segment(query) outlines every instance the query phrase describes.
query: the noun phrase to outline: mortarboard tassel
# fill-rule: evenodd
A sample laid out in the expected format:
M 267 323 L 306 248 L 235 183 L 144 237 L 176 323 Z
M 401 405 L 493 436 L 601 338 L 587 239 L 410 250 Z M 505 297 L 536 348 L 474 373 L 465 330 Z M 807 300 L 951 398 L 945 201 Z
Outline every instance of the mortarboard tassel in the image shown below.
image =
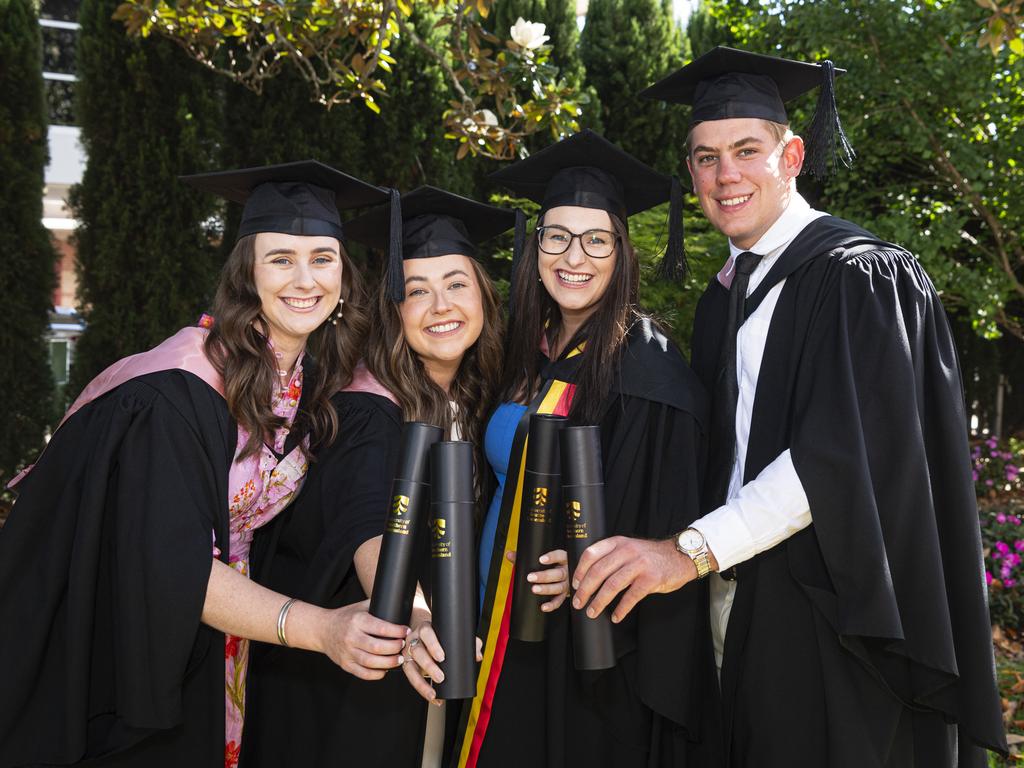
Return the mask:
M 683 197 L 682 185 L 678 177 L 673 175 L 671 183 L 668 234 L 668 239 L 665 253 L 658 268 L 658 278 L 663 281 L 680 282 L 684 279 L 687 273 L 687 265 L 684 242 Z
M 398 190 L 391 188 L 389 192 L 389 225 L 387 257 L 388 261 L 388 271 L 387 275 L 390 297 L 393 302 L 401 304 L 404 300 L 404 278 L 403 257 L 401 245 L 402 241 L 402 217 L 400 195 Z
M 509 306 L 510 317 L 514 310 L 514 298 L 518 271 L 522 265 L 522 257 L 526 240 L 526 227 L 527 217 L 521 209 L 515 208 L 515 215 L 514 242 L 513 244 L 512 265 L 510 275 Z
M 829 59 L 822 62 L 822 79 L 817 106 L 806 136 L 806 161 L 802 172 L 821 179 L 836 172 L 840 162 L 847 168 L 851 167 L 856 155 L 854 150 L 841 126 L 835 96 L 835 66 Z

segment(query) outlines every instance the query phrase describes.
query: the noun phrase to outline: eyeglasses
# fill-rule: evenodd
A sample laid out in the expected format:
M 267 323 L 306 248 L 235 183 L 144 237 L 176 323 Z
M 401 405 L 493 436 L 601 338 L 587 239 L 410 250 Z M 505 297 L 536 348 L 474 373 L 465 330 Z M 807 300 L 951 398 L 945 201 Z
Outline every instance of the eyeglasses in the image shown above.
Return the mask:
M 578 238 L 582 249 L 591 258 L 603 259 L 612 255 L 619 237 L 616 233 L 601 229 L 592 229 L 578 234 L 560 226 L 552 225 L 538 227 L 538 244 L 541 251 L 550 255 L 558 255 L 564 253 L 569 249 L 574 238 Z

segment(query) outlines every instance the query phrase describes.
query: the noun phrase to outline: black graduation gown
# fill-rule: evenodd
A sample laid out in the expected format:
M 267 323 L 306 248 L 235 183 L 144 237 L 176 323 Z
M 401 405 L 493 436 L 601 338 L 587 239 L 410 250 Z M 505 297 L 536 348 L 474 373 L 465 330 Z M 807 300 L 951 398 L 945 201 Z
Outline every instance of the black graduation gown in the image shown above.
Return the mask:
M 340 392 L 332 398 L 339 416 L 340 434 L 333 444 L 315 457 L 301 493 L 285 513 L 256 533 L 253 554 L 253 578 L 269 588 L 330 609 L 366 599 L 353 565 L 353 555 L 360 545 L 383 532 L 398 455 L 402 417 L 399 407 L 379 395 L 357 392 Z M 365 681 L 348 674 L 323 654 L 256 643 L 252 644 L 247 686 L 247 703 L 240 766 L 357 766 L 363 768 L 419 765 L 427 704 L 406 681 L 401 669 L 391 671 L 382 681 Z
M 786 279 L 771 321 L 755 395 L 743 482 L 748 482 L 787 448 L 808 498 L 813 525 L 739 566 L 737 591 L 727 632 L 722 672 L 723 717 L 731 766 L 834 768 L 985 766 L 983 749 L 1005 749 L 994 667 L 976 508 L 967 443 L 967 423 L 958 361 L 945 312 L 929 279 L 912 254 L 842 220 L 827 216 L 809 224 L 790 246 L 748 300 L 748 312 L 778 279 Z M 706 383 L 713 381 L 725 318 L 727 292 L 715 280 L 700 301 L 695 322 L 694 365 Z
M 97 757 L 95 765 L 191 766 L 217 768 L 224 761 L 224 635 L 199 622 L 212 563 L 213 533 L 225 561 L 228 556 L 227 478 L 238 432 L 221 395 L 195 375 L 178 369 L 136 377 L 80 409 L 55 434 L 30 475 L 21 482 L 17 499 L 0 541 L 0 766 L 43 763 L 68 764 Z
M 697 583 L 671 594 L 647 596 L 614 631 L 618 665 L 601 673 L 578 673 L 573 666 L 569 602 L 548 617 L 545 642 L 530 643 L 507 639 L 503 658 L 485 659 L 483 678 L 478 684 L 478 700 L 465 704 L 451 765 L 488 767 L 497 766 L 697 766 L 715 768 L 718 742 L 716 689 L 709 631 L 706 583 Z M 682 530 L 698 516 L 700 466 L 704 450 L 706 399 L 703 388 L 677 350 L 648 320 L 632 329 L 615 384 L 600 423 L 609 535 L 664 539 Z M 482 624 L 485 633 L 496 610 L 494 595 L 509 529 L 508 504 L 504 503 L 497 530 Z M 546 366 L 541 375 L 547 385 L 574 381 L 578 358 L 563 358 Z M 519 459 L 515 441 L 504 492 L 514 493 Z M 486 688 L 494 686 L 493 700 L 488 701 Z M 486 724 L 481 712 L 491 709 Z

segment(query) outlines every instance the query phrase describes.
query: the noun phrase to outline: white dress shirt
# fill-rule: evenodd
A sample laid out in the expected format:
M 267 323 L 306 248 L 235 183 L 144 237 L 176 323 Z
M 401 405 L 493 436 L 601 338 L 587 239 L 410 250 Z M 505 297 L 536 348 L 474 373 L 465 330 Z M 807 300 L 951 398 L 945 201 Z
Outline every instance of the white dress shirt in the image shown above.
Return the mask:
M 694 525 L 704 536 L 722 571 L 774 546 L 811 524 L 809 504 L 788 449 L 769 464 L 750 482 L 743 484 L 744 469 L 758 377 L 772 316 L 784 284 L 785 279 L 772 287 L 756 310 L 747 318 L 737 333 L 736 368 L 738 379 L 738 398 L 736 410 L 736 450 L 725 504 L 696 521 Z M 748 280 L 747 296 L 753 293 L 786 248 L 809 223 L 826 214 L 812 209 L 799 194 L 795 193 L 785 211 L 750 249 L 737 248 L 730 240 L 730 257 L 719 276 L 720 281 L 729 282 L 736 257 L 746 250 L 764 256 Z M 724 580 L 714 572 L 710 577 L 712 635 L 717 665 L 720 671 L 726 631 L 737 582 Z

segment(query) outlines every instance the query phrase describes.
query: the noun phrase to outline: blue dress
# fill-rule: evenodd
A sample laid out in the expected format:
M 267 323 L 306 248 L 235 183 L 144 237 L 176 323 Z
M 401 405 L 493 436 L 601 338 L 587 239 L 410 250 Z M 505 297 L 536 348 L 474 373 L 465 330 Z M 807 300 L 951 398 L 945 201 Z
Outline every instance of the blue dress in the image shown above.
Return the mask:
M 485 434 L 484 446 L 487 459 L 497 478 L 498 484 L 491 502 L 482 527 L 479 555 L 479 587 L 480 603 L 482 607 L 491 561 L 497 524 L 500 512 L 509 459 L 516 430 L 527 406 L 515 403 L 503 403 L 496 408 L 488 422 Z

